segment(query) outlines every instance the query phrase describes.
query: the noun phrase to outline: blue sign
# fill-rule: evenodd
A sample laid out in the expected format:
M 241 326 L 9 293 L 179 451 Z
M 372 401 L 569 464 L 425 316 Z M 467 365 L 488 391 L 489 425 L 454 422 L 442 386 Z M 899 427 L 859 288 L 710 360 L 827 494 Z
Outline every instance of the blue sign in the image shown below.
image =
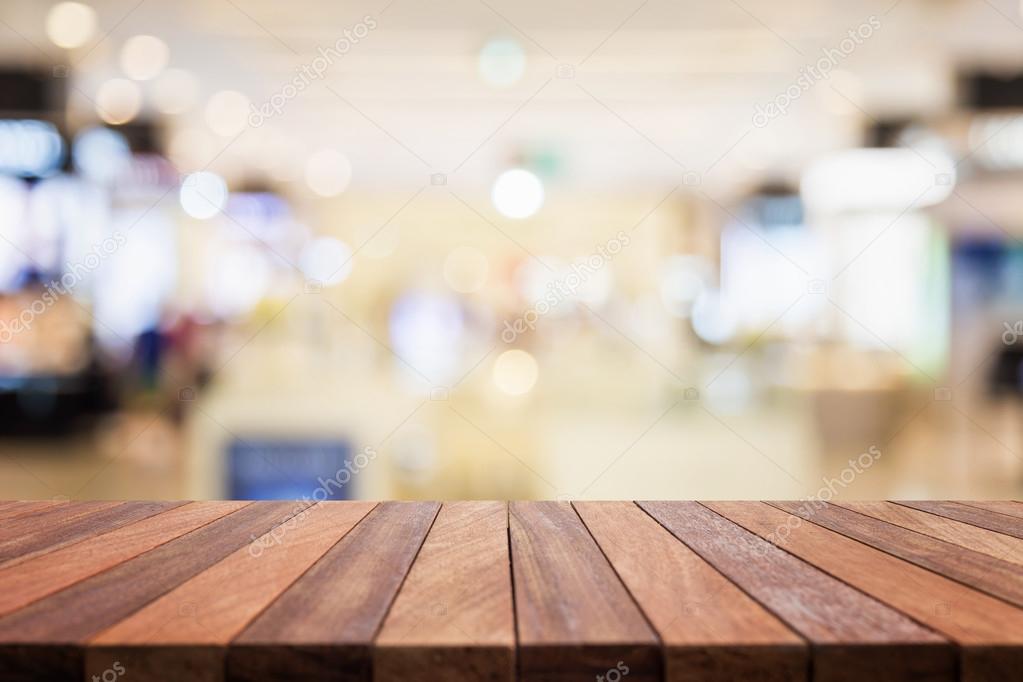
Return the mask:
M 232 441 L 228 451 L 228 494 L 230 499 L 247 500 L 290 500 L 294 499 L 341 500 L 354 498 L 353 453 L 350 442 L 342 440 L 265 440 L 247 439 Z

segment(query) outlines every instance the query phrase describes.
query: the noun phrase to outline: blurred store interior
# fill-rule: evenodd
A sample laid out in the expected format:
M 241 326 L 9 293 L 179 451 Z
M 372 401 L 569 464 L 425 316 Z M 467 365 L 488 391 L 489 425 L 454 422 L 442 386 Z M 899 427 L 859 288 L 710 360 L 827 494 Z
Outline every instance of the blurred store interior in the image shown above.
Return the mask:
M 3 0 L 0 11 L 0 498 L 298 498 L 324 490 L 333 498 L 991 498 L 1023 495 L 1023 13 L 1016 0 L 887 0 L 883 2 L 449 1 L 91 0 L 80 2 Z

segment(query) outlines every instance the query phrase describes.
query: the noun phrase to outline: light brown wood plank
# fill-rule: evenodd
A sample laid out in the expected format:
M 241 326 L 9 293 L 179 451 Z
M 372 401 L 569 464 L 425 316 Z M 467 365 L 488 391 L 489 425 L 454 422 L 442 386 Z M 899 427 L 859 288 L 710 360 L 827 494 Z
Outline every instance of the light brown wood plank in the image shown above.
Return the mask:
M 670 682 L 730 682 L 735 679 L 756 682 L 806 680 L 809 667 L 809 651 L 804 640 L 631 502 L 575 502 L 574 506 L 602 550 L 658 633 L 665 648 L 665 681 Z
M 185 679 L 195 682 L 218 682 L 224 679 L 226 645 L 253 619 L 376 506 L 371 502 L 324 502 L 298 513 L 291 521 L 270 531 L 94 637 L 86 650 L 86 677 L 99 676 L 119 660 L 135 678 L 153 682 L 174 682 Z
M 4 615 L 141 554 L 240 508 L 247 503 L 229 502 L 198 502 L 184 505 L 119 528 L 87 538 L 79 542 L 15 565 L 0 568 L 0 615 Z
M 386 502 L 378 506 L 271 605 L 234 640 L 228 650 L 228 675 L 231 680 L 305 679 L 369 681 L 371 673 L 372 642 L 440 507 L 438 503 Z
M 0 618 L 0 679 L 45 679 L 50 682 L 81 679 L 84 664 L 82 644 L 93 636 L 249 542 L 252 536 L 262 535 L 288 518 L 295 506 L 294 502 L 251 504 L 185 535 L 6 616 Z
M 466 682 L 511 682 L 515 675 L 515 635 L 508 536 L 508 507 L 504 502 L 446 502 L 443 506 L 377 637 L 374 653 L 374 682 L 446 682 L 455 679 Z
M 930 630 L 921 627 L 901 613 L 865 595 L 695 502 L 644 502 L 640 505 L 677 537 L 808 640 L 812 646 L 814 680 L 848 681 L 955 680 L 955 652 L 946 640 Z
M 513 502 L 510 506 L 510 530 L 513 572 L 519 640 L 519 674 L 522 681 L 589 682 L 614 670 L 620 675 L 621 665 L 629 668 L 629 682 L 660 680 L 661 652 L 657 637 L 574 510 L 567 502 Z
M 897 504 L 934 514 L 996 532 L 1023 539 L 1023 520 L 1004 514 L 953 502 L 927 501 L 894 501 Z
M 879 520 L 828 503 L 810 503 L 787 502 L 770 504 L 893 555 L 1003 599 L 1018 606 L 1023 606 L 1023 574 L 1017 565 Z
M 1010 679 L 1023 667 L 1023 611 L 997 599 L 840 534 L 764 504 L 724 502 L 707 502 L 707 506 L 752 532 L 860 590 L 911 616 L 919 622 L 949 637 L 961 647 L 961 679 L 965 682 Z
M 1021 519 L 1023 519 L 1023 503 L 1009 500 L 1000 500 L 998 501 L 957 501 L 957 503 L 966 506 L 1006 515 Z
M 832 502 L 838 506 L 933 537 L 1000 559 L 1023 565 L 1023 540 L 907 507 L 881 501 L 877 502 Z

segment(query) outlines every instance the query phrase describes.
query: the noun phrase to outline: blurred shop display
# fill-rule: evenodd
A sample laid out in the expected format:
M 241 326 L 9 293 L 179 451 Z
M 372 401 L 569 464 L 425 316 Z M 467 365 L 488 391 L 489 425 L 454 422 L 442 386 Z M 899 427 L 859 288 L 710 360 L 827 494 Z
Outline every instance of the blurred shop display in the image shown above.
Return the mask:
M 123 27 L 103 4 L 10 2 L 11 24 L 36 41 L 0 50 L 0 437 L 1 495 L 277 499 L 429 498 L 792 497 L 808 495 L 847 458 L 877 446 L 884 458 L 854 489 L 866 497 L 1009 495 L 1023 486 L 1023 274 L 1023 80 L 1013 31 L 991 59 L 967 59 L 955 40 L 896 60 L 898 21 L 919 33 L 918 1 L 903 5 L 839 68 L 791 98 L 796 55 L 729 8 L 700 7 L 679 31 L 643 15 L 667 10 L 649 5 L 613 39 L 553 66 L 524 39 L 490 27 L 454 28 L 438 48 L 410 6 L 389 11 L 401 30 L 374 30 L 342 60 L 297 69 L 215 10 L 143 5 Z M 337 16 L 312 28 L 303 12 L 283 13 L 283 44 L 321 34 Z M 983 20 L 990 8 L 954 3 L 934 10 L 952 25 Z M 779 115 L 760 120 L 756 103 L 789 100 Z M 836 28 L 815 13 L 809 42 Z M 722 35 L 740 48 L 722 57 Z

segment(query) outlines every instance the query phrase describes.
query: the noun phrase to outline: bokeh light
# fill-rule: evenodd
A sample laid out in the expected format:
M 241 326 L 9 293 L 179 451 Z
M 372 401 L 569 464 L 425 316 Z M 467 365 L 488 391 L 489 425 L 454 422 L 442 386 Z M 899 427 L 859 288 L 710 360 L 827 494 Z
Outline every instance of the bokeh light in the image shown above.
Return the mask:
M 228 190 L 226 182 L 217 174 L 207 171 L 199 171 L 186 176 L 181 185 L 179 196 L 182 209 L 191 217 L 203 220 L 209 219 L 220 213 L 226 205 L 228 197 Z
M 515 219 L 524 219 L 533 215 L 543 206 L 545 195 L 543 185 L 539 178 L 528 170 L 519 168 L 506 171 L 499 176 L 493 185 L 491 196 L 495 208 L 504 216 Z
M 96 95 L 96 110 L 101 119 L 107 123 L 115 125 L 127 123 L 136 117 L 140 111 L 142 100 L 141 92 L 138 87 L 133 81 L 121 78 L 115 78 L 107 81 L 101 85 Z
M 94 34 L 97 22 L 95 11 L 87 5 L 77 2 L 62 2 L 53 6 L 46 15 L 46 33 L 50 40 L 59 47 L 67 49 L 77 48 L 85 44 Z
M 328 197 L 338 195 L 347 189 L 352 176 L 352 168 L 348 158 L 334 149 L 321 149 L 310 156 L 306 162 L 305 171 L 306 182 L 311 190 L 319 196 Z
M 495 386 L 504 393 L 515 396 L 523 395 L 531 391 L 538 379 L 538 365 L 534 357 L 529 353 L 520 349 L 511 349 L 501 354 L 494 363 L 492 375 Z
M 247 125 L 250 101 L 243 93 L 233 90 L 221 90 L 210 97 L 205 109 L 205 120 L 212 131 L 218 135 L 225 137 L 232 137 L 238 135 Z
M 480 51 L 478 63 L 478 71 L 483 81 L 490 85 L 497 87 L 507 87 L 514 84 L 520 80 L 524 74 L 526 63 L 526 55 L 518 41 L 506 38 L 496 38 L 487 42 Z
M 122 47 L 120 55 L 120 63 L 122 71 L 131 79 L 141 81 L 153 79 L 165 68 L 169 59 L 169 49 L 165 42 L 155 36 L 147 35 L 137 35 L 127 40 Z
M 445 280 L 452 289 L 461 293 L 473 293 L 478 291 L 486 284 L 490 266 L 487 257 L 477 249 L 467 246 L 461 246 L 450 252 L 444 261 L 443 272 Z

